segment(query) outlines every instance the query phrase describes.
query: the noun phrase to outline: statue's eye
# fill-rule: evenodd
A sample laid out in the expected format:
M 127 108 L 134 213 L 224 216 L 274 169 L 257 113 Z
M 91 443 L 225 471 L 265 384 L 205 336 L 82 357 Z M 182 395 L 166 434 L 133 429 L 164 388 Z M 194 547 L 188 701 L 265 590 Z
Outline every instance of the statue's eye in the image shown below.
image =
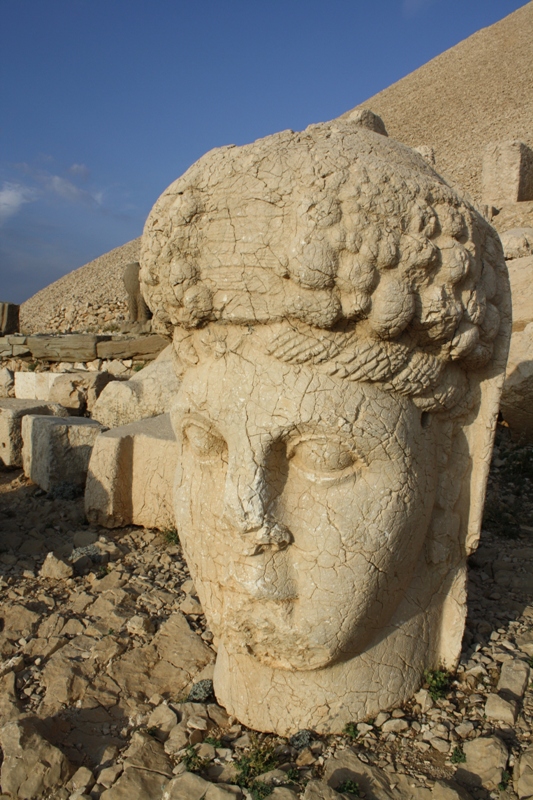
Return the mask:
M 188 422 L 183 429 L 183 433 L 184 441 L 188 444 L 195 454 L 203 458 L 213 458 L 221 455 L 226 450 L 226 442 L 220 435 L 208 427 L 194 422 Z
M 356 463 L 357 457 L 354 451 L 344 443 L 334 438 L 323 438 L 322 437 L 301 439 L 289 445 L 287 452 L 288 458 L 294 461 L 294 465 L 306 472 L 320 473 L 333 476 L 348 470 Z

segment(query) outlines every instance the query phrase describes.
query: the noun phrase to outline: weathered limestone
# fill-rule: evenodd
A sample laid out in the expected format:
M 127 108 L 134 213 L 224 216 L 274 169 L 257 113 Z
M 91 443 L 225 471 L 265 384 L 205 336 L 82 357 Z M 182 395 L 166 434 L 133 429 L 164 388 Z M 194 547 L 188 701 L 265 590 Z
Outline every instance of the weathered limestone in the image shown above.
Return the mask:
M 19 328 L 19 305 L 6 302 L 0 302 L 0 334 L 3 336 L 8 334 L 12 334 L 17 332 Z
M 128 295 L 128 303 L 129 321 L 133 323 L 138 322 L 143 323 L 147 321 L 151 318 L 151 312 L 142 296 L 139 279 L 139 274 L 140 266 L 139 262 L 131 262 L 124 267 L 123 277 L 124 285 Z
M 482 177 L 482 194 L 483 202 L 498 208 L 509 203 L 533 200 L 533 152 L 525 143 L 518 141 L 507 141 L 487 145 L 483 156 Z
M 408 699 L 420 686 L 424 669 L 458 663 L 465 618 L 466 557 L 477 545 L 490 454 L 510 334 L 510 297 L 500 240 L 486 220 L 439 177 L 421 155 L 354 120 L 337 120 L 296 133 L 287 131 L 243 147 L 213 150 L 197 162 L 160 197 L 148 218 L 141 247 L 141 288 L 154 314 L 154 328 L 172 336 L 180 385 L 170 412 L 178 451 L 174 496 L 176 523 L 199 598 L 218 645 L 214 682 L 216 696 L 229 712 L 252 728 L 287 734 L 306 728 L 330 733 Z
M 115 339 L 98 343 L 97 348 L 97 357 L 104 359 L 121 359 L 137 357 L 141 357 L 147 360 L 155 359 L 168 344 L 168 340 L 160 335 L 150 335 L 132 339 Z
M 21 427 L 23 418 L 28 415 L 50 415 L 58 417 L 68 417 L 68 410 L 56 403 L 47 403 L 40 401 L 8 398 L 0 400 L 0 460 L 6 466 L 22 466 L 22 440 Z
M 173 347 L 169 344 L 153 362 L 134 375 L 129 381 L 116 382 L 106 387 L 92 409 L 92 416 L 107 427 L 112 428 L 169 412 L 171 405 L 180 384 L 173 366 Z
M 531 300 L 531 286 L 533 278 L 533 255 L 507 261 L 512 292 L 513 312 L 513 330 L 506 371 L 506 376 L 501 401 L 502 416 L 509 425 L 514 437 L 533 442 L 533 304 Z
M 90 521 L 108 527 L 119 527 L 130 524 L 165 530 L 175 526 L 172 504 L 172 487 L 176 468 L 177 450 L 176 440 L 168 415 L 163 415 L 112 429 L 102 434 L 96 439 L 89 466 L 85 497 L 86 514 Z
M 14 375 L 13 371 L 5 367 L 0 370 L 0 398 L 5 398 L 9 396 L 14 387 Z
M 68 334 L 52 336 L 27 336 L 27 344 L 34 358 L 52 361 L 86 362 L 97 358 L 96 348 L 97 342 L 111 338 L 106 336 L 98 336 L 90 334 Z
M 523 228 L 514 228 L 506 231 L 500 234 L 500 238 L 502 243 L 505 260 L 517 259 L 533 255 L 533 227 L 525 227 Z
M 62 419 L 47 416 L 27 415 L 22 420 L 22 462 L 25 475 L 47 492 L 62 485 L 67 484 L 77 487 L 84 487 L 89 461 L 95 440 L 102 428 L 98 422 L 89 418 L 71 417 Z
M 15 377 L 15 397 L 23 399 L 36 399 L 59 403 L 73 412 L 83 413 L 86 409 L 90 412 L 102 391 L 111 381 L 115 380 L 114 376 L 107 372 L 82 371 L 62 373 L 45 371 L 46 372 L 16 372 Z

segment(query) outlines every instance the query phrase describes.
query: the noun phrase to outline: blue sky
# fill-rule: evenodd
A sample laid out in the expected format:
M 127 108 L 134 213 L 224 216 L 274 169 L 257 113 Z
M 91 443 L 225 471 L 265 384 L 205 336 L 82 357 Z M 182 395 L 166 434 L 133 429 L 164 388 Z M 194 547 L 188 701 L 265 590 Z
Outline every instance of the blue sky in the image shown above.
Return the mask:
M 304 129 L 308 124 L 333 118 L 375 94 L 482 27 L 490 25 L 523 5 L 523 0 L 249 0 L 0 0 L 0 300 L 19 302 L 67 272 L 141 234 L 145 218 L 160 193 L 207 149 L 229 143 L 242 144 L 281 129 Z

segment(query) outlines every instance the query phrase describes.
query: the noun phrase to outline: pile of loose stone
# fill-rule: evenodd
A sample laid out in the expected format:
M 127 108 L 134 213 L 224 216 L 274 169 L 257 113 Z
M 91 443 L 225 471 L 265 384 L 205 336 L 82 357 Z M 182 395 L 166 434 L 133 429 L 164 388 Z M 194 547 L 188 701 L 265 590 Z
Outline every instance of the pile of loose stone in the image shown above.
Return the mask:
M 215 703 L 211 682 L 216 643 L 206 625 L 176 534 L 132 527 L 111 531 L 86 524 L 81 501 L 48 495 L 27 481 L 19 471 L 0 471 L 0 740 L 3 757 L 0 775 L 2 797 L 110 800 L 215 800 L 270 797 L 274 800 L 330 800 L 357 796 L 381 799 L 522 798 L 533 796 L 533 693 L 529 687 L 529 661 L 533 656 L 533 550 L 529 482 L 533 475 L 533 448 L 513 446 L 501 429 L 493 461 L 482 544 L 470 561 L 469 615 L 462 659 L 455 676 L 434 672 L 410 704 L 348 727 L 344 736 L 319 736 L 304 730 L 289 740 L 248 731 Z

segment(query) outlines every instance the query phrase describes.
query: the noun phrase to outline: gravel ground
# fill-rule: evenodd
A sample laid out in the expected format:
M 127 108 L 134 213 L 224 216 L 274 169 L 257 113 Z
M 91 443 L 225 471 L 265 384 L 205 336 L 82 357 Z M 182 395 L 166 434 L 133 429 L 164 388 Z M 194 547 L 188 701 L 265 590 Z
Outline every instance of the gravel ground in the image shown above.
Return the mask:
M 127 297 L 122 278 L 123 267 L 130 262 L 138 260 L 140 248 L 140 237 L 105 254 L 68 274 L 41 290 L 22 304 L 20 310 L 20 327 L 22 333 L 50 333 L 89 330 L 100 330 L 127 318 Z
M 413 147 L 424 145 L 434 148 L 436 156 L 436 169 L 477 200 L 481 200 L 481 169 L 483 149 L 487 143 L 518 139 L 533 147 L 533 48 L 531 44 L 533 25 L 533 1 L 501 21 L 474 34 L 376 95 L 361 104 L 383 117 L 389 135 Z

